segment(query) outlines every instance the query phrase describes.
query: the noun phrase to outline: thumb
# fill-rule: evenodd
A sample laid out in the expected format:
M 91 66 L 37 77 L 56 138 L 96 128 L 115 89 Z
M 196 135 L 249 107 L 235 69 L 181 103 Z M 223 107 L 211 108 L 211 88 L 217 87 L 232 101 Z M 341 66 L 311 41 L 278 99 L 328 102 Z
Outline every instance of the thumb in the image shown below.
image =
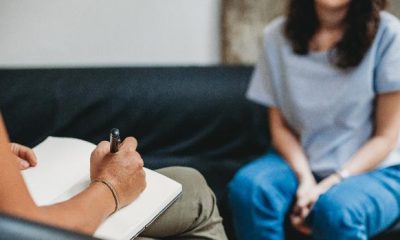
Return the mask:
M 37 160 L 36 156 L 34 152 L 31 148 L 25 146 L 17 143 L 11 143 L 11 149 L 14 154 L 19 158 L 25 160 L 30 166 L 34 166 L 37 164 Z
M 17 158 L 18 165 L 20 169 L 20 170 L 24 170 L 30 167 L 30 163 L 27 161 L 23 159 L 19 158 Z
M 303 198 L 299 198 L 296 203 L 297 206 L 301 208 L 302 208 L 306 207 L 309 201 L 309 198 L 307 197 L 301 197 Z

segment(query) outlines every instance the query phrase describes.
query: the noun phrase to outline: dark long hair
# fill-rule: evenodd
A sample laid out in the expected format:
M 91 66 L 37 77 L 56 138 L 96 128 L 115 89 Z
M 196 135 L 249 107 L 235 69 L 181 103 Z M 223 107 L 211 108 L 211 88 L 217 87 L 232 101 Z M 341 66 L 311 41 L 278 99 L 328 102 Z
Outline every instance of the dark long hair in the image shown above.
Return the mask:
M 380 11 L 384 9 L 387 4 L 387 0 L 351 0 L 347 14 L 344 21 L 344 33 L 342 38 L 331 51 L 331 61 L 338 67 L 342 69 L 347 69 L 358 66 L 373 42 L 379 26 L 380 18 Z M 288 6 L 287 19 L 285 29 L 285 34 L 292 45 L 294 52 L 301 55 L 306 55 L 309 51 L 309 44 L 319 27 L 319 22 L 315 8 L 314 0 L 290 0 Z

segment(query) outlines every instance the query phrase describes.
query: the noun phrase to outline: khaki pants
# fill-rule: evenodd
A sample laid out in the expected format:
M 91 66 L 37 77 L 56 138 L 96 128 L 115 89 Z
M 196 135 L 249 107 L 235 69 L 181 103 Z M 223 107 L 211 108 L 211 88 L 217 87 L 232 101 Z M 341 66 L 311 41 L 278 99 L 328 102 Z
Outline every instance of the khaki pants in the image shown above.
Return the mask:
M 149 239 L 196 239 L 219 240 L 226 240 L 227 238 L 222 223 L 222 219 L 217 208 L 215 196 L 200 173 L 194 169 L 183 167 L 170 167 L 157 170 L 160 173 L 175 180 L 183 185 L 183 193 L 181 197 L 154 222 L 149 228 L 144 231 L 138 239 L 142 240 Z

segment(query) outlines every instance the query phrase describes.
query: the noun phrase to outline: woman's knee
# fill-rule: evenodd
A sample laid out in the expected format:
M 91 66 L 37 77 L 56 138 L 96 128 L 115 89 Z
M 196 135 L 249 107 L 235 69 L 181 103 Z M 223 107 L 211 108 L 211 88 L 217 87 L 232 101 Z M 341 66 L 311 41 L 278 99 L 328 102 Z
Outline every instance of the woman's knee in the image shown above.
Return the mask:
M 229 193 L 233 195 L 240 196 L 249 197 L 249 193 L 253 193 L 256 191 L 273 192 L 278 189 L 282 190 L 290 195 L 297 189 L 297 181 L 295 175 L 286 162 L 277 155 L 273 154 L 268 154 L 246 165 L 239 170 L 229 184 Z
M 323 194 L 319 199 L 314 206 L 310 218 L 313 235 L 315 239 L 335 239 L 339 240 L 344 239 L 367 239 L 367 235 L 365 229 L 365 218 L 363 212 L 355 207 L 340 200 L 330 194 Z
M 246 202 L 250 203 L 251 201 L 252 196 L 254 193 L 254 191 L 259 191 L 260 189 L 260 185 L 259 187 L 260 182 L 258 182 L 257 178 L 257 174 L 254 174 L 251 170 L 250 172 L 248 167 L 246 167 L 239 170 L 231 181 L 228 186 L 229 196 L 230 201 L 234 203 L 236 202 L 236 203 L 240 202 L 242 203 Z M 260 171 L 262 171 L 261 168 Z
M 238 171 L 230 182 L 228 186 L 229 193 L 234 195 L 236 197 L 241 197 L 239 196 L 245 194 L 243 190 L 248 190 L 252 188 L 257 184 L 255 180 L 254 182 L 254 177 L 250 175 L 246 169 L 247 168 L 243 168 Z
M 244 208 L 251 207 L 257 208 L 259 206 L 263 208 L 270 208 L 277 212 L 282 212 L 287 208 L 295 192 L 296 188 L 295 184 L 292 183 L 293 179 L 289 178 L 283 178 L 274 174 L 274 170 L 273 167 L 269 168 L 259 168 L 256 172 L 252 166 L 246 166 L 237 172 L 233 179 L 229 184 L 228 188 L 229 192 L 229 199 L 231 206 L 235 208 L 240 207 Z M 285 183 L 280 183 L 280 181 L 288 181 Z

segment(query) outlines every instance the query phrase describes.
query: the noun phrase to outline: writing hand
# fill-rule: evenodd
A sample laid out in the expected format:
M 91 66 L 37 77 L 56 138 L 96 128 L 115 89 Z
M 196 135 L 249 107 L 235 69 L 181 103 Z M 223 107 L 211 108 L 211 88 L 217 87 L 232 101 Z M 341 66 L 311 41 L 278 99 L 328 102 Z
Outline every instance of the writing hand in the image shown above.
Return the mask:
M 143 159 L 141 158 L 140 154 L 136 151 L 137 145 L 137 141 L 132 137 L 127 137 L 120 145 L 120 150 L 116 153 L 110 153 L 110 144 L 108 141 L 104 141 L 98 144 L 96 148 L 92 153 L 91 158 L 91 180 L 100 179 L 105 179 L 112 183 L 115 187 L 120 198 L 121 207 L 125 206 L 131 202 L 145 189 L 146 185 Z

